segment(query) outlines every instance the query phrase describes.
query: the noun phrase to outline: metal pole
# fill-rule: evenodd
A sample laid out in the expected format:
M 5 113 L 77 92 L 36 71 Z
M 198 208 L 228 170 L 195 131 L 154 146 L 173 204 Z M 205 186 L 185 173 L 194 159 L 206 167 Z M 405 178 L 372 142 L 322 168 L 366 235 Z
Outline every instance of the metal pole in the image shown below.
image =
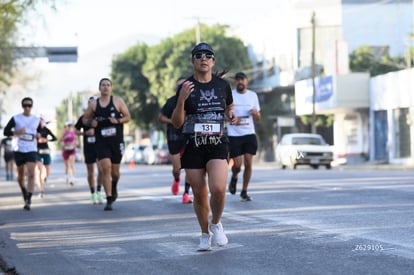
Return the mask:
M 316 129 L 315 122 L 316 124 L 315 104 L 316 91 L 315 82 L 316 71 L 315 64 L 315 16 L 315 12 L 313 12 L 312 15 L 311 19 L 312 29 L 312 53 L 311 57 L 312 75 L 312 118 L 311 131 L 312 133 L 316 133 Z
M 70 92 L 68 104 L 68 120 L 73 120 L 73 97 L 72 92 Z
M 196 32 L 196 44 L 199 44 L 201 41 L 201 31 L 200 20 L 197 16 Z

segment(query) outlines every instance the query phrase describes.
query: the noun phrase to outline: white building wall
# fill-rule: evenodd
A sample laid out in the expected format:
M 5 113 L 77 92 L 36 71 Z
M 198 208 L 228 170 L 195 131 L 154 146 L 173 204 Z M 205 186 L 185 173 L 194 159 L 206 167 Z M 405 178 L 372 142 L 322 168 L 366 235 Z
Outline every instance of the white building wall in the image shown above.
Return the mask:
M 389 155 L 389 162 L 397 164 L 414 164 L 414 80 L 414 69 L 409 69 L 390 73 L 371 78 L 370 85 L 370 122 L 371 147 L 374 147 L 375 140 L 374 117 L 374 112 L 384 110 L 387 112 L 388 132 L 388 142 L 387 147 Z M 411 156 L 404 158 L 396 156 L 396 152 L 398 145 L 396 131 L 397 127 L 394 115 L 395 109 L 406 108 L 410 109 L 407 118 L 407 123 L 409 127 Z M 375 152 L 374 151 L 370 153 L 370 159 L 373 160 L 375 156 Z
M 350 163 L 364 159 L 368 156 L 369 139 L 368 138 L 368 127 L 369 123 L 368 118 L 368 112 L 364 110 L 347 109 L 346 110 L 335 113 L 334 126 L 334 145 L 336 156 L 340 158 L 346 158 L 348 163 Z

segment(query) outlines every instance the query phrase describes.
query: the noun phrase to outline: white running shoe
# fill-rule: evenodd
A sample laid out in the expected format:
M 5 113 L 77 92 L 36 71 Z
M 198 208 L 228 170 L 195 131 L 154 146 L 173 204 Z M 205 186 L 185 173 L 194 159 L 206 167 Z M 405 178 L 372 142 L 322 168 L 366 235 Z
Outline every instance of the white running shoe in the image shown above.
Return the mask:
M 95 193 L 91 193 L 91 200 L 92 204 L 96 204 L 96 194 Z
M 99 204 L 103 204 L 103 196 L 101 192 L 99 191 L 96 192 L 97 196 L 97 199 Z
M 213 239 L 216 244 L 220 246 L 224 246 L 227 245 L 228 241 L 228 239 L 225 234 L 221 223 L 217 223 L 219 224 L 210 224 L 209 229 L 210 231 L 213 235 Z
M 197 251 L 207 251 L 211 250 L 211 237 L 210 235 L 206 233 L 202 233 L 201 237 L 200 238 L 200 243 L 198 247 Z

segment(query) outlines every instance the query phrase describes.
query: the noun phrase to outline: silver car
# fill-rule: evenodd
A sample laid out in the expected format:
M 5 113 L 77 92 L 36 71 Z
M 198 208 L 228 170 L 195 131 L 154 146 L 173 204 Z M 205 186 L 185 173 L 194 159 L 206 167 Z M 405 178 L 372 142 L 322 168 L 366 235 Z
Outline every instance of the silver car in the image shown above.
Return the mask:
M 297 165 L 309 165 L 315 169 L 318 169 L 321 164 L 330 170 L 333 159 L 333 147 L 326 143 L 322 136 L 318 134 L 300 133 L 293 133 L 291 134 L 285 134 L 282 138 L 276 149 L 276 160 L 282 167 L 284 169 L 289 166 L 296 170 Z

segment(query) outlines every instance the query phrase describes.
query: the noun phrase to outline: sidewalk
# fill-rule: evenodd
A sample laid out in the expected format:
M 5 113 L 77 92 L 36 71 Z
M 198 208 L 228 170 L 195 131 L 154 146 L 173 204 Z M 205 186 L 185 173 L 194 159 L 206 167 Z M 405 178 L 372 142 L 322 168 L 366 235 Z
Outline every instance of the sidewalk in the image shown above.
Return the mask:
M 353 164 L 344 164 L 332 163 L 332 170 L 338 169 L 343 170 L 414 170 L 414 165 L 398 164 L 380 163 L 368 161 L 363 163 Z M 282 171 L 281 165 L 274 161 L 271 162 L 257 161 L 252 166 L 267 168 L 281 169 Z M 291 169 L 290 167 L 286 169 Z

